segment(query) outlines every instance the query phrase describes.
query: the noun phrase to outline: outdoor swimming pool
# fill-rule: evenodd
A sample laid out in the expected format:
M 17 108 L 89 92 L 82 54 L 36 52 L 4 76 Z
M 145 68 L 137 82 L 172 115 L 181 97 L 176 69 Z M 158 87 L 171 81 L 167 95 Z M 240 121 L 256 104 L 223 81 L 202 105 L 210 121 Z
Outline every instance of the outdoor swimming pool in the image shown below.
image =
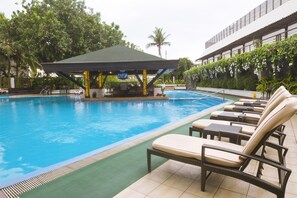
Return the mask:
M 12 98 L 4 97 L 0 98 L 0 119 L 1 123 L 0 130 L 0 186 L 2 186 L 10 180 L 18 179 L 24 175 L 95 150 L 100 149 L 123 140 L 158 128 L 167 124 L 176 122 L 186 117 L 197 113 L 205 109 L 226 102 L 219 98 L 209 97 L 205 95 L 194 92 L 178 91 L 168 91 L 166 93 L 170 100 L 160 101 L 123 101 L 101 102 L 83 102 L 77 97 L 72 96 Z

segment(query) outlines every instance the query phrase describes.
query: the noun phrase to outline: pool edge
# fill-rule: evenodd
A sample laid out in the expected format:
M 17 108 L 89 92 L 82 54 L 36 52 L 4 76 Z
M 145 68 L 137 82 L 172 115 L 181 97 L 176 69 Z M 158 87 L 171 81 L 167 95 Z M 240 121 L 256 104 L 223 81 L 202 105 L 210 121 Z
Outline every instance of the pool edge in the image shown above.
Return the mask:
M 216 110 L 221 108 L 225 105 L 234 102 L 231 100 L 226 100 L 226 102 L 216 106 L 209 108 L 198 113 L 181 120 L 173 124 L 168 124 L 159 128 L 133 137 L 127 140 L 116 143 L 109 146 L 110 148 L 98 149 L 100 153 L 94 153 L 94 151 L 85 154 L 65 161 L 72 161 L 71 163 L 60 165 L 62 163 L 59 163 L 59 166 L 53 165 L 49 167 L 41 169 L 46 171 L 36 171 L 31 174 L 26 174 L 31 176 L 16 182 L 4 182 L 6 183 L 11 183 L 7 185 L 1 184 L 0 189 L 4 192 L 10 189 L 14 189 L 11 191 L 19 192 L 23 193 L 30 190 L 54 180 L 69 173 L 77 170 L 98 161 L 120 152 L 129 148 L 137 145 L 153 138 L 161 135 L 179 127 L 190 123 Z M 26 190 L 18 190 L 18 188 L 24 189 Z M 84 156 L 83 158 L 80 156 Z

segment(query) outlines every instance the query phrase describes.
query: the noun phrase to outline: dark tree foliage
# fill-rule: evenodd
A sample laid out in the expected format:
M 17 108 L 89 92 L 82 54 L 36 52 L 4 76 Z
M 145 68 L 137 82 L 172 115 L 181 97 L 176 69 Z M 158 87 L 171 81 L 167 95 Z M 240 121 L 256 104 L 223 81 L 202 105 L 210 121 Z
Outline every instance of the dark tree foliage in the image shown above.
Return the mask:
M 45 0 L 41 1 L 33 0 L 29 3 L 23 2 L 23 10 L 14 13 L 11 20 L 11 27 L 10 34 L 16 40 L 20 40 L 26 45 L 30 46 L 31 50 L 35 51 L 38 60 L 42 62 L 48 62 L 55 61 L 71 57 L 89 52 L 116 45 L 125 45 L 126 43 L 123 39 L 124 35 L 120 30 L 118 25 L 113 23 L 109 25 L 101 21 L 99 13 L 94 13 L 86 8 L 84 1 L 72 0 Z
M 99 13 L 94 13 L 91 9 L 87 9 L 84 1 L 78 0 L 31 0 L 30 2 L 22 1 L 22 9 L 13 12 L 11 19 L 7 19 L 3 14 L 0 14 L 0 76 L 8 79 L 13 75 L 16 79 L 26 71 L 28 77 L 29 67 L 32 74 L 35 73 L 37 68 L 41 67 L 40 63 L 45 62 L 53 62 L 105 48 L 118 45 L 125 45 L 132 48 L 137 48 L 137 46 L 124 40 L 124 35 L 119 26 L 114 23 L 108 24 L 102 22 Z M 11 63 L 15 63 L 12 67 Z M 8 88 L 11 85 L 7 84 Z

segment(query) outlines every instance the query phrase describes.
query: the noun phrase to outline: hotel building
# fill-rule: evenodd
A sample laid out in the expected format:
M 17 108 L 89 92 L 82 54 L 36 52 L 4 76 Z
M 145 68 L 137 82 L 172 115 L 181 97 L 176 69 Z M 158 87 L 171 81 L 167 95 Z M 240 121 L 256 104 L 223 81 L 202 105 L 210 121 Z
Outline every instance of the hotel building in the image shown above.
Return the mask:
M 297 33 L 297 0 L 267 0 L 239 19 L 205 42 L 205 50 L 199 59 L 204 64 L 210 63 L 218 60 L 224 57 L 228 58 L 234 56 L 235 54 L 239 54 L 253 50 L 258 45 L 272 43 L 292 36 Z

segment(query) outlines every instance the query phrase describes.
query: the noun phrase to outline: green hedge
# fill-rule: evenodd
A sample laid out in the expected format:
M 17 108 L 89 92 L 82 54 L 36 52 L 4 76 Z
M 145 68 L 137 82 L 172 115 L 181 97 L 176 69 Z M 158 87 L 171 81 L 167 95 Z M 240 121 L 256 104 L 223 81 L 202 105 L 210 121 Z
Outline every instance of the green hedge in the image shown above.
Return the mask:
M 226 88 L 233 88 L 240 89 L 255 90 L 257 84 L 262 83 L 263 78 L 268 80 L 269 82 L 274 83 L 281 81 L 288 77 L 294 84 L 289 86 L 294 87 L 297 76 L 297 36 L 289 38 L 282 41 L 278 41 L 274 43 L 261 46 L 252 51 L 241 54 L 238 54 L 231 58 L 224 58 L 218 61 L 204 65 L 196 67 L 186 71 L 184 74 L 187 78 L 201 86 L 210 86 Z M 255 75 L 261 78 L 259 83 L 255 76 Z
M 256 90 L 258 79 L 256 75 L 252 75 L 254 76 L 239 77 L 236 79 L 237 78 L 233 78 L 227 79 L 229 78 L 217 79 L 210 79 L 202 81 L 197 83 L 197 86 L 202 87 L 222 88 L 233 89 L 237 89 L 244 90 L 242 89 L 251 90 Z

